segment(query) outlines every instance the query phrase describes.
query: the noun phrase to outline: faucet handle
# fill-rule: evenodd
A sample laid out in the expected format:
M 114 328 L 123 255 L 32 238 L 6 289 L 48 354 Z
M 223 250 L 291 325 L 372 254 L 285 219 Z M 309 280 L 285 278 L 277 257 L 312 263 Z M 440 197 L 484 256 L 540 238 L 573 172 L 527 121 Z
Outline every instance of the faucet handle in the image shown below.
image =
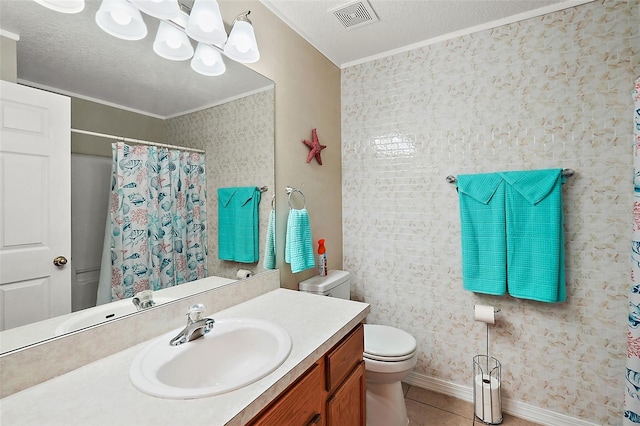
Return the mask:
M 205 311 L 207 307 L 203 304 L 193 304 L 189 309 L 187 313 L 188 318 L 190 322 L 196 322 L 202 319 Z
M 132 303 L 136 306 L 137 310 L 147 309 L 154 306 L 155 302 L 153 300 L 153 290 L 144 290 L 134 295 L 132 299 Z

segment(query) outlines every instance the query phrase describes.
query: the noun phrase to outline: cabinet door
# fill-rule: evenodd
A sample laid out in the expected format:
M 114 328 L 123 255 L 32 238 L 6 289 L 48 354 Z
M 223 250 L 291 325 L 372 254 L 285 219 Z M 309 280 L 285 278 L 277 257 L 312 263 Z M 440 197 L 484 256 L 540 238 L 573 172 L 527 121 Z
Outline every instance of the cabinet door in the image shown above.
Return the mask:
M 325 395 L 323 391 L 323 366 L 316 364 L 304 375 L 304 377 L 290 388 L 251 424 L 251 426 L 307 426 L 309 425 L 320 426 L 324 425 L 323 412 L 324 401 Z
M 366 411 L 365 402 L 366 398 L 365 371 L 365 365 L 363 360 L 352 372 L 327 402 L 327 426 L 365 426 L 366 420 Z

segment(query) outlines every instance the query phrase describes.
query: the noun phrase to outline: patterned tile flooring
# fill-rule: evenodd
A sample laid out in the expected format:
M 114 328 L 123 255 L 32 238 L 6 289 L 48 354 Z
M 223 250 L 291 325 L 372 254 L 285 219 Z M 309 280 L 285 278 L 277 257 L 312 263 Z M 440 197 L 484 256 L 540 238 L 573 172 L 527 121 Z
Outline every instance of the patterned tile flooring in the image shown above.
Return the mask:
M 405 395 L 405 399 L 409 420 L 409 426 L 481 426 L 485 424 L 474 417 L 473 403 L 453 397 L 440 394 L 414 386 L 410 386 L 403 384 Z M 507 414 L 503 414 L 504 419 L 501 425 L 508 426 L 538 426 L 538 424 L 512 416 Z

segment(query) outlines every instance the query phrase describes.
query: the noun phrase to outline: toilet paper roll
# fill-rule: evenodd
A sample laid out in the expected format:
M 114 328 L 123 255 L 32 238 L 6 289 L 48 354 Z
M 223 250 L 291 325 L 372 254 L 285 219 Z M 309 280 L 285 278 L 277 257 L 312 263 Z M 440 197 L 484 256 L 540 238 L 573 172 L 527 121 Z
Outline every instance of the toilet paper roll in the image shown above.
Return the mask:
M 242 279 L 248 278 L 252 276 L 252 272 L 248 270 L 243 269 L 239 269 L 237 273 L 237 278 Z
M 495 324 L 495 309 L 493 306 L 481 305 L 474 305 L 474 315 L 476 321 L 483 322 L 489 324 Z
M 499 423 L 502 418 L 500 398 L 500 383 L 496 378 L 485 375 L 475 375 L 475 415 L 484 422 L 489 423 Z

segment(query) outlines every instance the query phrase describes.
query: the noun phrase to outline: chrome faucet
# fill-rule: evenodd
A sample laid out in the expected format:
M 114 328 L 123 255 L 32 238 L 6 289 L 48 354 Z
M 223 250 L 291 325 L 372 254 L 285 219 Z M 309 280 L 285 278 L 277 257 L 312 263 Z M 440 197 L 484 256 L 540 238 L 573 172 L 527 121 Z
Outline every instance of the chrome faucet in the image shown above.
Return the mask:
M 143 290 L 138 293 L 132 298 L 132 302 L 135 306 L 138 311 L 150 308 L 156 305 L 152 297 L 152 293 L 153 294 L 152 290 Z
M 215 322 L 213 318 L 202 318 L 205 310 L 206 306 L 202 304 L 194 304 L 189 309 L 187 313 L 187 325 L 181 332 L 170 341 L 170 345 L 175 346 L 200 338 L 212 330 Z

